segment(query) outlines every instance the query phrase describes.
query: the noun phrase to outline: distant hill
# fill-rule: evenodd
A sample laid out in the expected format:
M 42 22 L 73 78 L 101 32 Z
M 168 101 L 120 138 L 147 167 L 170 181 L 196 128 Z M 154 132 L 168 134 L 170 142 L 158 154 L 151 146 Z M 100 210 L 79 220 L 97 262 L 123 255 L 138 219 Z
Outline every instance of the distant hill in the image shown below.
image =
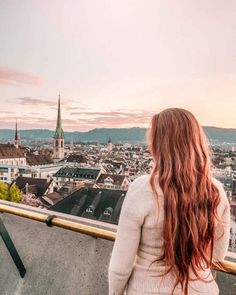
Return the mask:
M 111 137 L 113 143 L 145 143 L 146 128 L 133 127 L 135 128 L 98 128 L 91 130 L 87 132 L 65 132 L 65 137 L 66 141 L 71 141 L 73 137 L 74 142 L 96 142 L 103 143 L 107 142 L 109 137 Z M 221 142 L 236 143 L 236 129 L 225 128 L 209 127 L 204 127 L 204 130 L 211 141 L 217 142 Z M 19 132 L 21 139 L 30 140 L 48 140 L 52 138 L 55 132 L 47 129 L 32 129 L 30 130 L 20 130 Z M 15 131 L 8 129 L 0 129 L 0 140 L 5 141 L 13 139 Z

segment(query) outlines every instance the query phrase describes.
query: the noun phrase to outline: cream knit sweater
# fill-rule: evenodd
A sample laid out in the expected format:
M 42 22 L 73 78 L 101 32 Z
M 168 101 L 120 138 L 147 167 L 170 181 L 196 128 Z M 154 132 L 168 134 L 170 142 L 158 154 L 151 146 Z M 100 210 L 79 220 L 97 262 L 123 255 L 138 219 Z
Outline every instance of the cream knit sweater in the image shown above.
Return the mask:
M 163 246 L 163 222 L 164 216 L 163 201 L 163 193 L 157 182 L 157 189 L 159 200 L 159 208 L 158 212 L 149 182 L 149 174 L 138 178 L 132 183 L 127 193 L 122 208 L 118 228 L 116 240 L 114 245 L 109 267 L 109 295 L 140 295 L 153 294 L 170 295 L 174 286 L 175 280 L 172 272 L 163 276 L 159 276 L 164 272 L 165 268 L 162 262 L 151 263 L 162 254 Z M 219 181 L 213 179 L 215 185 L 219 188 L 221 201 L 217 209 L 219 216 L 224 220 L 224 225 L 217 223 L 216 232 L 216 237 L 214 249 L 214 261 L 219 261 L 225 258 L 229 240 L 230 212 L 229 204 L 223 188 Z M 189 294 L 219 294 L 219 289 L 214 279 L 208 283 L 203 282 L 199 280 L 192 280 L 189 284 Z M 213 279 L 210 269 L 201 272 L 201 275 L 208 280 Z M 178 286 L 175 290 L 174 294 L 183 294 Z M 191 272 L 190 274 L 191 278 L 195 278 Z

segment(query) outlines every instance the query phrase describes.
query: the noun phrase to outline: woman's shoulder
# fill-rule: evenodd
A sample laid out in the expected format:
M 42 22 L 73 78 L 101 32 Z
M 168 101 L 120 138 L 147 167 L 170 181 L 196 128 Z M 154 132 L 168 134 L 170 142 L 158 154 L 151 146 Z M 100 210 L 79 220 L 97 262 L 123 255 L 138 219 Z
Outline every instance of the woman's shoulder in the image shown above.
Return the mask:
M 146 174 L 144 175 L 142 175 L 134 179 L 135 180 L 131 183 L 132 187 L 143 188 L 147 188 L 146 184 L 147 185 L 149 185 L 149 183 L 150 175 Z M 142 186 L 145 185 L 144 187 Z
M 151 191 L 151 188 L 149 182 L 149 175 L 143 175 L 134 179 L 134 180 L 129 186 L 125 199 L 128 199 L 136 202 L 139 201 L 141 202 L 148 197 L 146 196 L 149 195 Z
M 131 215 L 136 218 L 139 219 L 140 217 L 144 218 L 148 213 L 150 208 L 150 204 L 151 196 L 152 196 L 151 189 L 149 181 L 150 175 L 143 175 L 138 177 L 130 184 L 130 185 L 125 197 L 124 202 L 122 207 L 123 211 L 123 214 L 128 214 L 129 216 Z
M 153 194 L 152 189 L 150 183 L 150 175 L 144 175 L 137 177 L 130 185 L 128 191 L 128 197 L 133 199 L 136 203 L 138 201 L 143 207 L 145 203 L 149 208 L 150 206 L 150 201 L 152 204 L 153 200 Z
M 223 184 L 217 179 L 213 177 L 212 178 L 212 182 L 214 185 L 219 190 L 220 196 L 221 198 L 226 199 L 227 199 Z
M 212 183 L 216 186 L 219 192 L 220 198 L 219 211 L 222 212 L 224 211 L 226 207 L 229 207 L 229 202 L 223 185 L 220 181 L 213 177 L 212 179 Z

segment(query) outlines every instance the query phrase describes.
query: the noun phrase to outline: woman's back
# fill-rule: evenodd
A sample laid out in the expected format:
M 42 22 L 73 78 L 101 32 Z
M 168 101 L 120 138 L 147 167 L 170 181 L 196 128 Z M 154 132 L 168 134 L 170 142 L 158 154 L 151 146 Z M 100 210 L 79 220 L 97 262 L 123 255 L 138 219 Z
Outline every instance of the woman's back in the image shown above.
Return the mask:
M 164 261 L 156 261 L 163 253 L 163 233 L 164 211 L 164 196 L 157 180 L 156 187 L 158 195 L 158 205 L 153 195 L 150 183 L 150 176 L 146 175 L 138 178 L 133 182 L 125 198 L 120 218 L 116 241 L 113 251 L 109 269 L 109 295 L 121 295 L 127 286 L 127 295 L 140 294 L 171 294 L 175 283 L 174 271 L 170 271 L 167 275 L 162 276 L 167 270 Z M 216 237 L 214 252 L 214 260 L 217 261 L 224 259 L 228 245 L 229 234 L 229 205 L 222 186 L 218 181 L 214 180 L 215 185 L 219 188 L 221 200 L 217 210 L 219 215 L 225 223 L 224 235 L 220 223 L 217 227 L 218 237 L 222 236 L 218 241 Z M 210 284 L 197 280 L 189 283 L 189 294 L 218 294 L 218 288 L 214 280 Z M 212 277 L 210 270 L 201 271 L 201 276 L 210 281 Z M 183 294 L 178 285 L 175 290 L 174 294 Z M 196 278 L 190 270 L 190 279 L 196 279 Z
M 132 272 L 129 282 L 128 294 L 172 294 L 174 289 L 174 294 L 196 294 L 197 290 L 207 293 L 218 294 L 217 284 L 212 279 L 210 268 L 213 260 L 222 260 L 227 250 L 229 235 L 229 205 L 223 189 L 219 182 L 213 179 L 211 175 L 212 164 L 207 140 L 201 127 L 193 114 L 186 110 L 177 108 L 171 108 L 154 115 L 152 119 L 149 134 L 148 147 L 153 159 L 153 166 L 150 176 L 144 176 L 136 179 L 129 189 L 123 205 L 118 228 L 117 240 L 114 246 L 110 269 L 110 294 L 122 294 Z M 136 254 L 137 258 L 134 265 Z

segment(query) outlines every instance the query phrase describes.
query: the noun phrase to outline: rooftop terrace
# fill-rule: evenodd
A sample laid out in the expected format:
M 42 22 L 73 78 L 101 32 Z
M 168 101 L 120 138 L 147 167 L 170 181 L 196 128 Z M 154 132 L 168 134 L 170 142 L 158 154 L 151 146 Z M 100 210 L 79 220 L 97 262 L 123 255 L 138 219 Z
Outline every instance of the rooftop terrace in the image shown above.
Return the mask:
M 2 240 L 0 238 L 0 255 L 1 259 L 0 270 L 0 294 L 3 295 L 63 295 L 67 294 L 72 295 L 103 295 L 108 294 L 107 275 L 107 270 L 115 236 L 116 225 L 65 214 L 2 201 L 0 201 L 0 211 L 5 212 L 0 215 L 24 264 L 26 271 L 24 278 L 21 277 Z M 236 294 L 236 263 L 226 261 L 220 267 L 224 266 L 226 272 L 217 271 L 217 281 L 222 295 L 231 295 Z M 52 220 L 52 227 L 48 227 L 45 223 L 48 215 L 56 214 L 57 217 Z M 236 262 L 236 257 L 230 254 L 229 260 Z M 234 275 L 228 273 L 234 273 Z

